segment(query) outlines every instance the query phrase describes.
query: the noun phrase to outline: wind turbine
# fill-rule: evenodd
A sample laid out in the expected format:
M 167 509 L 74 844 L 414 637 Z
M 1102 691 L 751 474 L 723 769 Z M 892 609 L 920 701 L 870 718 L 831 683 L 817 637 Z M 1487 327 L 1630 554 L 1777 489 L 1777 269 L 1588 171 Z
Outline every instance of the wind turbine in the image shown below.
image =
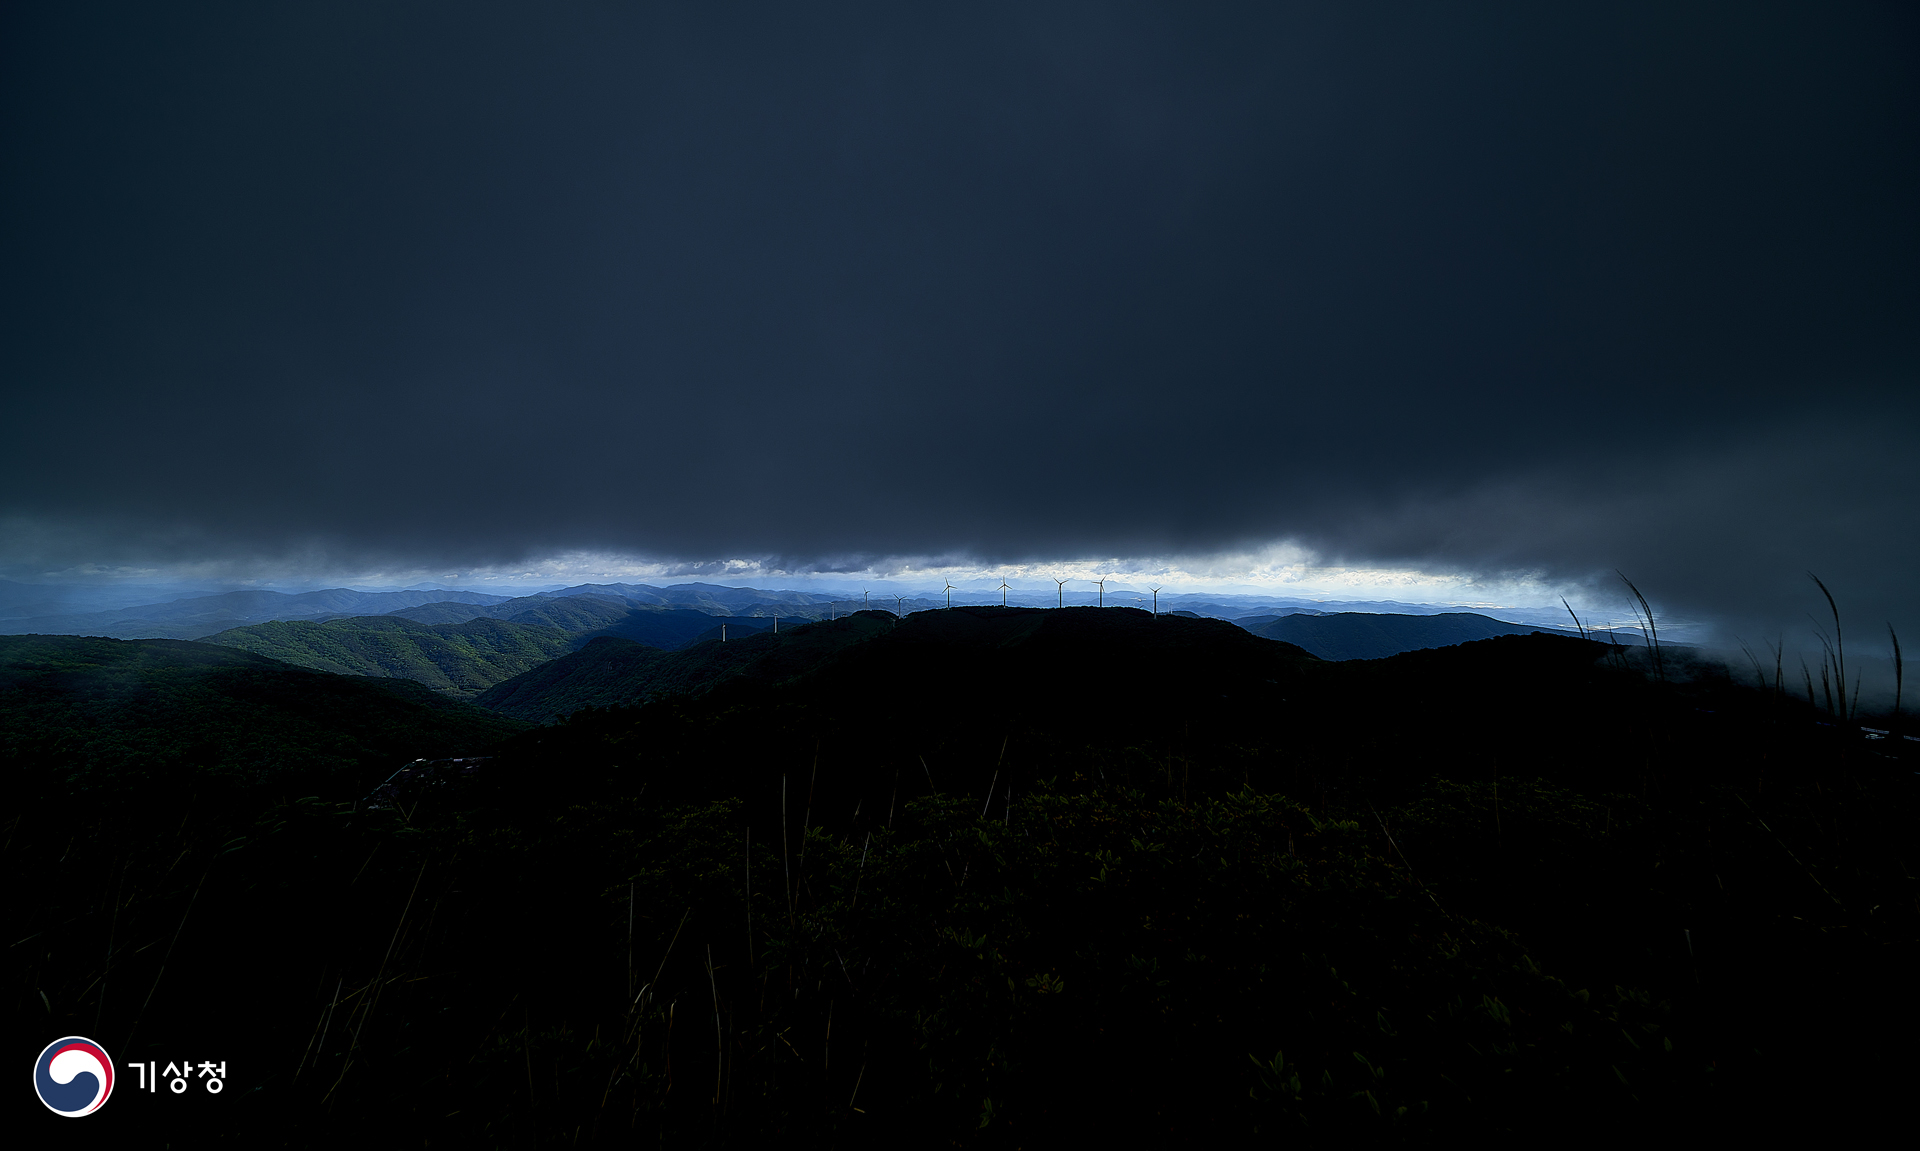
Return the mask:
M 863 587 L 863 610 L 867 610 L 869 606 L 868 601 L 868 590 Z
M 945 591 L 946 597 L 946 608 L 951 609 L 951 592 L 954 588 L 950 581 L 946 581 Z
M 1161 587 L 1153 585 L 1150 589 L 1153 594 L 1153 614 L 1157 619 L 1157 594 Z
M 896 595 L 897 605 L 897 617 L 903 619 L 904 617 L 904 601 L 905 597 L 902 595 Z
M 1007 606 L 1006 602 L 1009 586 L 1003 579 L 1003 582 L 999 589 L 1003 591 L 1003 608 Z
M 1056 579 L 1057 589 L 1057 606 L 1063 608 L 1064 604 L 1063 597 L 1064 582 L 1071 582 L 1070 579 Z
M 1100 587 L 1099 598 L 1099 606 L 1104 608 L 1104 584 L 1106 581 L 1106 576 L 1096 580 L 1089 580 L 1086 582 L 1094 582 Z

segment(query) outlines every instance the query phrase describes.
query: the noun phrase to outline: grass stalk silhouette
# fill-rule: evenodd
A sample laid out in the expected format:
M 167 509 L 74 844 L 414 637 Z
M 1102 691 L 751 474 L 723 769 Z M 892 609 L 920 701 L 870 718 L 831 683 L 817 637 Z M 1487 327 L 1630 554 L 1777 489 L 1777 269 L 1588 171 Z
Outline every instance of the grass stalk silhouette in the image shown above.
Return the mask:
M 1586 627 L 1575 613 L 1564 597 L 1562 597 L 1562 602 L 1576 626 L 1576 628 L 1582 639 L 1586 639 L 1590 638 Z
M 1629 606 L 1636 612 L 1636 618 L 1642 624 L 1656 679 L 1665 682 L 1664 663 L 1653 612 L 1648 601 L 1630 579 L 1617 570 L 1616 572 L 1627 586 L 1635 602 Z
M 1895 677 L 1895 691 L 1892 718 L 1896 726 L 1900 718 L 1903 687 L 1903 662 L 1901 649 L 1897 634 L 1889 622 L 1888 629 L 1892 646 Z
M 1847 679 L 1844 655 L 1844 640 L 1839 613 L 1833 595 L 1817 575 L 1809 571 L 1808 576 L 1814 582 L 1828 602 L 1833 621 L 1834 630 L 1832 654 L 1841 706 L 1844 712 L 1847 706 Z M 1838 718 L 1847 719 L 1850 715 L 1842 714 Z

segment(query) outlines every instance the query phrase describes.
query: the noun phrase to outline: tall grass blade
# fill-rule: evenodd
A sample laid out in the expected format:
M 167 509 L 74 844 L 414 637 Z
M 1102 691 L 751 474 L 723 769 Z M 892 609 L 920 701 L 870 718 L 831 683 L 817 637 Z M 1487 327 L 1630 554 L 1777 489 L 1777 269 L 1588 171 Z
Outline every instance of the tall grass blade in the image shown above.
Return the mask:
M 1808 575 L 1822 592 L 1829 605 L 1835 628 L 1834 642 L 1836 651 L 1835 658 L 1838 680 L 1838 686 L 1842 707 L 1846 707 L 1847 680 L 1844 659 L 1844 642 L 1840 618 L 1834 598 L 1821 580 L 1809 570 Z
M 807 832 L 810 825 L 811 804 L 815 793 L 819 754 L 819 744 L 817 740 L 812 762 L 808 800 L 803 814 L 802 833 L 802 846 L 797 865 L 804 873 L 804 862 L 808 844 Z
M 1561 597 L 1563 605 L 1571 616 L 1578 632 L 1583 639 L 1589 639 L 1586 627 L 1582 623 L 1564 597 Z
M 1767 682 L 1763 667 L 1751 647 L 1743 640 L 1738 640 L 1740 649 L 1755 669 L 1758 688 L 1764 693 L 1767 687 Z
M 1903 662 L 1901 649 L 1896 632 L 1890 623 L 1887 624 L 1893 651 L 1893 658 L 1896 686 L 1893 711 L 1893 717 L 1896 724 L 1899 719 L 1901 710 L 1903 686 Z
M 1658 638 L 1654 615 L 1648 601 L 1633 582 L 1620 572 L 1616 571 L 1628 588 L 1637 603 L 1637 615 L 1643 620 L 1646 631 L 1647 645 L 1653 662 L 1656 679 L 1664 681 L 1664 663 Z
M 126 1039 L 122 1044 L 122 1049 L 130 1049 L 135 1034 L 146 1009 L 150 1004 L 165 972 L 167 963 L 196 902 L 199 893 L 210 870 L 210 866 L 197 885 L 167 950 L 164 956 L 148 995 L 136 1017 Z
M 717 982 L 715 978 L 710 943 L 706 948 L 707 968 L 709 976 L 716 1031 L 716 1081 L 713 1104 L 717 1108 L 720 1104 L 723 1079 L 725 1052 L 724 1037 L 720 1010 L 717 997 Z

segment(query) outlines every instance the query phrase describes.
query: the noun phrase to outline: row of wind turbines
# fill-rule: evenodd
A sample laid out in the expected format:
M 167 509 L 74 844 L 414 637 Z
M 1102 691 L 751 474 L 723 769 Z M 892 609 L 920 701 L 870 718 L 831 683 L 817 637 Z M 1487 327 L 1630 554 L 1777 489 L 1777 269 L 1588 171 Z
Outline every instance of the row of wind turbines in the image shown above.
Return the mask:
M 1079 577 L 1055 578 L 1057 595 L 1057 607 L 1064 608 L 1064 585 L 1081 579 L 1098 587 L 1098 606 L 1104 608 L 1105 584 L 1110 577 L 1091 579 Z M 945 579 L 944 585 L 945 608 L 951 610 L 951 594 L 958 587 Z M 1157 617 L 1157 594 L 1162 588 L 1161 584 L 1148 588 L 1152 595 L 1152 614 Z M 897 602 L 896 616 L 904 618 L 904 606 L 907 595 L 893 595 Z M 1010 586 L 1004 579 L 996 590 L 1002 591 L 1002 606 L 1006 608 Z M 862 589 L 862 610 L 870 609 L 869 590 Z M 829 601 L 830 619 L 836 618 L 837 601 Z

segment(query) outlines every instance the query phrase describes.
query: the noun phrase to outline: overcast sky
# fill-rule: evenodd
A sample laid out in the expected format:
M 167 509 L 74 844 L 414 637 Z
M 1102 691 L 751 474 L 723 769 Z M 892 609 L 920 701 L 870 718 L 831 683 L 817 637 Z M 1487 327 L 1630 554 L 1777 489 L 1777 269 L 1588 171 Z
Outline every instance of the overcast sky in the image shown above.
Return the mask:
M 696 563 L 743 558 L 792 571 L 919 561 L 1029 565 L 1088 557 L 1202 557 L 1304 548 L 1325 563 L 1582 583 L 1619 567 L 1673 611 L 1803 623 L 1811 567 L 1864 619 L 1920 620 L 1913 578 L 1920 555 L 1920 27 L 1907 4 L 1392 5 L 267 4 L 8 5 L 0 16 L 0 389 L 0 565 L 19 578 L 78 565 L 234 564 L 264 570 L 481 567 L 581 552 Z

